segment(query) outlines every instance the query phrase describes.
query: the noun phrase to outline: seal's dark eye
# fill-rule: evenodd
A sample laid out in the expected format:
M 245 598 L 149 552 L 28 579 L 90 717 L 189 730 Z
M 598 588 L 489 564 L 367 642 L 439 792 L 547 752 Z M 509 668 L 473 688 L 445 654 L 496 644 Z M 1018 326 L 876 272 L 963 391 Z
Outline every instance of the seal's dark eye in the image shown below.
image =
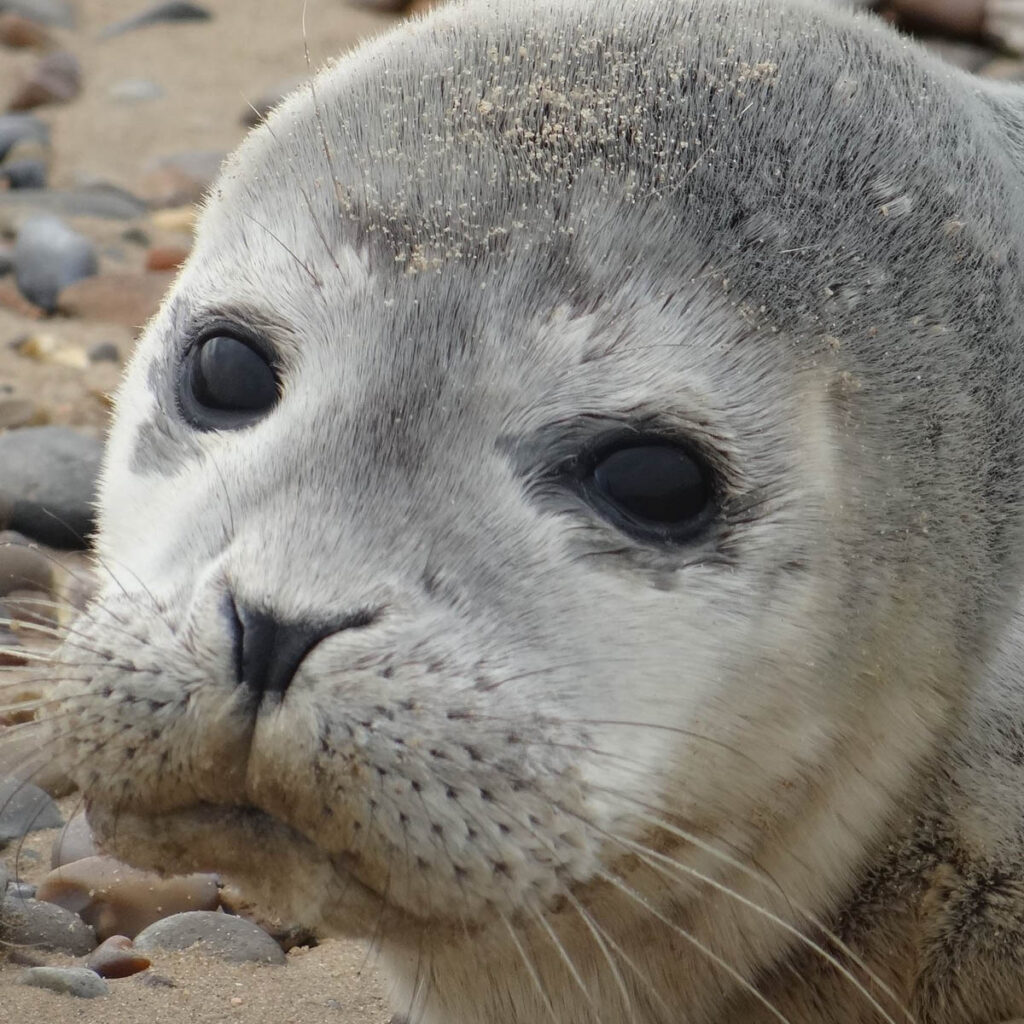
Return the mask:
M 190 422 L 201 429 L 228 429 L 245 426 L 258 420 L 276 404 L 279 394 L 277 374 L 268 357 L 251 344 L 234 336 L 224 334 L 213 336 L 199 342 L 186 357 L 180 388 L 182 411 Z
M 643 539 L 667 542 L 679 542 L 691 539 L 706 523 L 711 514 L 713 499 L 710 468 L 696 456 L 673 444 L 654 440 L 622 445 L 598 455 L 584 484 L 595 507 L 618 527 Z

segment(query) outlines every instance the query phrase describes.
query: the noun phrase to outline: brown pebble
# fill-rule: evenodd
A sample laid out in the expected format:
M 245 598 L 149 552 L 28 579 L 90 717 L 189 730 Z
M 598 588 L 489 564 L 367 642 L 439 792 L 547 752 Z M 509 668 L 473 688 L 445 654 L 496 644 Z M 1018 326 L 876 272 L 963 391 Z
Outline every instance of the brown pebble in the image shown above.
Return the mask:
M 156 988 L 173 988 L 177 987 L 177 983 L 172 979 L 164 975 L 151 971 L 136 976 L 136 982 L 147 987 Z
M 108 938 L 87 957 L 86 966 L 104 978 L 113 979 L 123 978 L 138 974 L 151 966 L 151 960 L 134 950 L 132 940 L 122 935 L 115 935 Z
M 39 23 L 30 18 L 18 13 L 11 11 L 0 14 L 0 44 L 12 48 L 25 48 L 46 49 L 53 45 L 53 38 Z
M 154 247 L 148 251 L 146 261 L 146 269 L 150 271 L 160 271 L 175 270 L 183 264 L 189 255 L 189 250 L 179 246 L 168 245 Z
M 29 399 L 15 396 L 2 396 L 0 400 L 0 429 L 10 429 L 27 426 L 44 424 L 47 420 L 46 411 Z
M 68 820 L 51 848 L 51 868 L 56 869 L 83 859 L 98 856 L 98 851 L 90 827 L 84 813 L 78 813 Z
M 50 872 L 40 883 L 36 898 L 67 908 L 94 927 L 98 938 L 102 941 L 114 935 L 123 935 L 132 938 L 149 925 L 168 916 L 188 911 L 216 909 L 218 902 L 217 876 L 201 874 L 163 878 L 157 874 L 133 868 L 111 857 L 95 856 L 75 861 Z
M 99 275 L 77 281 L 63 289 L 60 296 L 60 309 L 69 315 L 137 328 L 145 324 L 157 310 L 165 292 L 174 278 L 171 272 L 153 272 L 142 274 L 119 272 Z
M 81 69 L 78 59 L 68 51 L 53 51 L 42 56 L 7 105 L 11 112 L 23 111 L 51 103 L 65 103 L 77 97 L 81 90 Z

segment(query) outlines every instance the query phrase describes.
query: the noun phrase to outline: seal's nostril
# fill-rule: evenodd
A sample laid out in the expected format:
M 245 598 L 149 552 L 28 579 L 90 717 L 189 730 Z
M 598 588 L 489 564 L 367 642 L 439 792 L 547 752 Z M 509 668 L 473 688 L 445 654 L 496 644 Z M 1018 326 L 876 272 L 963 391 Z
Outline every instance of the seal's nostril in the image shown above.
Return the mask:
M 232 628 L 234 647 L 234 664 L 237 683 L 246 687 L 259 702 L 271 696 L 279 698 L 284 695 L 303 659 L 321 640 L 337 632 L 367 626 L 377 618 L 373 612 L 362 611 L 333 622 L 283 622 L 269 612 L 242 604 L 229 595 L 227 609 Z

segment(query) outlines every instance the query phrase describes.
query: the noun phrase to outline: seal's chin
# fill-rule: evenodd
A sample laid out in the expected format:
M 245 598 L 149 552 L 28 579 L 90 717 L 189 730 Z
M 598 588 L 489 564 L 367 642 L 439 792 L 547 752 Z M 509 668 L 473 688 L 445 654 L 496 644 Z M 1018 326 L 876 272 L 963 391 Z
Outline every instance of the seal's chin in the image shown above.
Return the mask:
M 97 804 L 88 808 L 89 821 L 103 850 L 130 864 L 164 873 L 215 872 L 239 888 L 246 898 L 286 924 L 299 926 L 319 934 L 343 934 L 366 938 L 388 925 L 410 924 L 409 914 L 393 906 L 355 876 L 351 855 L 329 853 L 284 822 L 254 807 L 201 804 L 159 815 L 142 815 Z

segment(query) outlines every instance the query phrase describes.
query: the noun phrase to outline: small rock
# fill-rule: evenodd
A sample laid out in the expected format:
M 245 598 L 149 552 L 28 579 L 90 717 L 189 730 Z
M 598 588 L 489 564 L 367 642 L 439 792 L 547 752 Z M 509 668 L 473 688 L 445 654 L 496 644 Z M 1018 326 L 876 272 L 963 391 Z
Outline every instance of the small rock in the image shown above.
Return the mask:
M 286 963 L 286 957 L 280 948 L 268 934 L 249 921 L 218 912 L 194 911 L 168 917 L 150 926 L 138 935 L 135 943 L 136 949 L 146 952 L 156 949 L 182 950 L 201 943 L 201 952 L 231 962 L 257 962 L 282 965 Z
M 0 597 L 4 597 L 16 591 L 27 590 L 49 594 L 53 592 L 54 584 L 54 567 L 52 561 L 34 546 L 3 542 L 0 546 Z
M 52 312 L 56 309 L 58 296 L 65 287 L 83 278 L 96 274 L 98 267 L 97 257 L 91 242 L 56 217 L 48 214 L 41 214 L 32 217 L 25 222 L 18 234 L 14 251 L 16 283 L 24 296 L 45 311 Z
M 29 48 L 44 49 L 53 45 L 53 38 L 42 26 L 39 22 L 14 11 L 8 11 L 0 14 L 0 44 L 12 48 Z
M 177 983 L 172 979 L 164 975 L 151 971 L 147 971 L 136 976 L 135 981 L 139 984 L 152 988 L 173 988 L 177 987 Z
M 49 127 L 32 114 L 0 114 L 0 160 L 5 159 L 9 151 L 15 144 L 24 140 L 31 140 L 47 146 L 49 142 Z
M 76 282 L 64 290 L 61 295 L 60 308 L 69 315 L 87 319 L 115 323 L 134 328 L 143 326 L 158 309 L 164 295 L 173 279 L 173 274 L 119 272 L 103 274 Z
M 223 151 L 202 151 L 183 152 L 163 157 L 152 163 L 141 184 L 140 191 L 153 207 L 162 208 L 175 207 L 200 202 L 216 178 L 225 156 Z
M 18 979 L 19 983 L 81 998 L 95 998 L 109 994 L 109 987 L 106 981 L 93 971 L 85 968 L 31 967 L 24 970 Z
M 178 231 L 190 233 L 194 231 L 197 221 L 198 211 L 195 205 L 190 204 L 179 207 L 155 211 L 150 218 L 154 227 L 159 230 Z
M 45 162 L 37 159 L 20 159 L 6 162 L 0 166 L 0 178 L 6 179 L 9 189 L 37 189 L 46 188 L 48 169 Z
M 34 884 L 20 881 L 10 881 L 6 889 L 6 895 L 15 900 L 23 900 L 35 899 L 37 888 Z
M 243 124 L 253 127 L 262 122 L 270 111 L 292 92 L 309 81 L 308 76 L 288 78 L 259 96 L 248 105 L 242 115 L 241 120 Z
M 97 856 L 98 852 L 91 829 L 84 813 L 77 813 L 69 820 L 55 841 L 51 850 L 51 870 L 85 859 Z
M 21 428 L 0 434 L 0 524 L 19 531 L 40 542 L 63 548 L 77 548 L 85 545 L 94 521 L 93 503 L 102 450 L 101 442 L 66 427 L 43 426 Z
M 26 398 L 11 396 L 0 396 L 0 430 L 4 430 L 44 424 L 47 418 L 44 410 L 31 400 Z
M 11 841 L 37 830 L 58 827 L 64 823 L 56 805 L 49 795 L 32 783 L 12 777 L 0 777 L 0 847 Z
M 177 270 L 189 257 L 189 249 L 179 246 L 168 245 L 154 247 L 147 252 L 146 263 L 146 270 L 153 271 Z
M 75 913 L 94 928 L 100 941 L 116 934 L 133 937 L 157 921 L 187 911 L 210 911 L 218 905 L 217 876 L 197 874 L 164 878 L 153 872 L 139 870 L 108 856 L 91 856 L 65 865 L 49 873 L 39 885 L 38 897 Z
M 45 24 L 69 28 L 74 26 L 75 20 L 73 8 L 67 0 L 0 0 L 0 11 L 19 13 L 32 20 Z
M 64 341 L 44 332 L 34 332 L 18 341 L 15 347 L 19 354 L 34 361 L 49 365 L 58 365 L 76 369 L 84 369 L 89 363 L 88 355 L 82 347 L 73 343 Z
M 41 56 L 22 85 L 15 93 L 7 106 L 10 111 L 23 111 L 51 103 L 65 103 L 77 97 L 81 91 L 81 68 L 77 57 L 67 51 L 54 51 Z
M 11 944 L 64 953 L 73 956 L 85 956 L 96 947 L 96 939 L 92 929 L 74 914 L 56 905 L 34 899 L 17 899 L 8 895 L 0 906 L 4 923 L 5 941 Z
M 83 216 L 125 220 L 137 219 L 149 210 L 145 203 L 124 190 L 111 185 L 103 184 L 65 190 L 50 189 L 38 190 L 23 190 L 0 192 L 0 221 L 13 215 L 22 216 L 24 211 L 32 211 L 67 217 Z
M 132 16 L 112 24 L 101 32 L 101 38 L 109 38 L 131 30 L 163 22 L 180 22 L 209 20 L 213 17 L 209 11 L 197 4 L 178 0 L 171 0 L 171 2 L 159 2 Z
M 147 79 L 127 79 L 113 85 L 108 92 L 111 98 L 120 102 L 134 103 L 149 101 L 160 98 L 164 95 L 164 90 L 158 83 Z
M 128 977 L 146 970 L 151 966 L 151 960 L 135 951 L 131 939 L 125 936 L 115 935 L 108 938 L 90 954 L 86 962 L 87 967 L 102 977 L 112 979 Z
M 109 362 L 117 364 L 121 363 L 121 354 L 119 348 L 114 342 L 107 341 L 105 342 L 98 342 L 89 348 L 87 354 L 91 363 L 105 362 Z

